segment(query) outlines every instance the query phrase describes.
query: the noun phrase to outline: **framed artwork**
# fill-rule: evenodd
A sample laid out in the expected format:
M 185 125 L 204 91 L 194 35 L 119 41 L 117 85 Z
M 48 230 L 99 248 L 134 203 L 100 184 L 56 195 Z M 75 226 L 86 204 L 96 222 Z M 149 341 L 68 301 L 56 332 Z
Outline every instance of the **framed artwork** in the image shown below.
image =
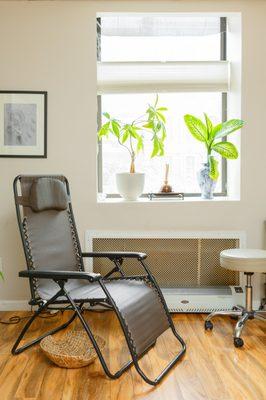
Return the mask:
M 47 92 L 23 91 L 0 91 L 0 157 L 12 157 L 35 158 L 47 158 Z

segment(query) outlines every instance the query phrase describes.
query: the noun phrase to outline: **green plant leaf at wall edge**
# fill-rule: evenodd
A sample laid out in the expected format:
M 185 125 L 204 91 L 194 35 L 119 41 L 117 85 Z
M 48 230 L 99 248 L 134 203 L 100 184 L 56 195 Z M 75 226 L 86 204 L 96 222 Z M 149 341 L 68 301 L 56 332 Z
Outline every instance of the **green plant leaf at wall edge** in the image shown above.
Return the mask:
M 103 136 L 107 136 L 110 130 L 110 122 L 111 121 L 107 122 L 102 126 L 98 132 L 98 136 L 100 140 Z

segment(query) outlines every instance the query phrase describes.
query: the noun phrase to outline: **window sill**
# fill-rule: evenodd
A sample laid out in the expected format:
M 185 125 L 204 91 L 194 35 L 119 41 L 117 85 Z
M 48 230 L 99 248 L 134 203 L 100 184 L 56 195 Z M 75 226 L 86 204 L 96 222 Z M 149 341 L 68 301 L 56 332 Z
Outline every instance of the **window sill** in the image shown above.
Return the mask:
M 114 198 L 98 199 L 97 202 L 99 204 L 142 204 L 146 203 L 151 204 L 156 204 L 160 203 L 161 204 L 166 203 L 167 205 L 170 203 L 207 203 L 214 202 L 212 203 L 229 202 L 233 202 L 240 201 L 240 198 L 235 198 L 228 196 L 222 197 L 224 196 L 217 196 L 210 200 L 206 199 L 202 199 L 201 197 L 186 197 L 182 200 L 183 199 L 155 199 L 151 200 L 147 198 L 139 198 L 138 200 L 132 201 L 125 200 L 121 198 Z

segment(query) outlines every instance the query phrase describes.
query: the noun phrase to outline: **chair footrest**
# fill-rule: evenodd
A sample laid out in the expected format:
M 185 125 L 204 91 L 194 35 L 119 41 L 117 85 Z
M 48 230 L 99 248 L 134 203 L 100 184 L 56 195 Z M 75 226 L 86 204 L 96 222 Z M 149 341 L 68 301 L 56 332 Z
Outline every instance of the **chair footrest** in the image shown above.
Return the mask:
M 143 280 L 131 280 L 123 279 L 119 281 L 113 281 L 107 284 L 106 285 L 124 321 L 127 328 L 129 339 L 136 354 L 139 355 L 143 353 L 148 347 L 150 347 L 163 332 L 168 329 L 169 325 L 168 319 L 156 288 L 152 286 Z

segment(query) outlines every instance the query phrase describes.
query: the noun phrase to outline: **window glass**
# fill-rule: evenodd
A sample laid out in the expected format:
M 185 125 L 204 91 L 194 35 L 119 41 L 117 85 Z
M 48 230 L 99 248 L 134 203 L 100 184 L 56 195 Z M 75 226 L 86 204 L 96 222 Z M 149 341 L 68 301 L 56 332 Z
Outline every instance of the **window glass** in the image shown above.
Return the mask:
M 98 47 L 97 53 L 99 62 L 136 62 L 136 68 L 131 68 L 136 78 L 138 70 L 138 63 L 149 61 L 160 62 L 179 61 L 217 61 L 225 57 L 226 36 L 220 31 L 226 28 L 226 20 L 212 15 L 201 16 L 184 14 L 162 14 L 112 15 L 103 14 L 97 21 Z M 206 150 L 203 143 L 196 141 L 188 131 L 183 119 L 185 114 L 192 114 L 200 118 L 204 118 L 203 113 L 206 112 L 214 124 L 220 123 L 226 114 L 226 95 L 222 95 L 221 88 L 217 85 L 216 92 L 199 92 L 197 83 L 187 92 L 167 93 L 168 89 L 160 87 L 162 93 L 158 93 L 160 106 L 167 107 L 166 118 L 167 137 L 165 141 L 165 157 L 150 158 L 152 146 L 150 134 L 145 133 L 144 150 L 136 158 L 136 170 L 146 174 L 145 193 L 157 192 L 163 184 L 165 164 L 170 163 L 170 170 L 169 179 L 174 191 L 198 195 L 200 191 L 197 179 L 197 173 L 202 163 L 206 162 Z M 113 118 L 130 123 L 145 112 L 148 104 L 154 103 L 156 93 L 123 93 L 119 94 L 104 94 L 98 97 L 99 110 L 98 123 L 104 122 L 103 112 L 108 112 Z M 116 142 L 116 138 L 110 135 L 108 139 L 104 138 L 99 147 L 99 190 L 107 194 L 117 194 L 115 179 L 116 172 L 129 172 L 130 162 L 128 152 Z M 216 193 L 224 192 L 225 174 L 223 177 L 222 161 L 217 153 L 221 173 L 216 186 Z M 121 89 L 126 92 L 130 90 L 126 86 Z M 224 47 L 221 53 L 221 42 Z M 207 88 L 199 90 L 211 90 Z
M 146 193 L 159 190 L 163 182 L 164 177 L 164 166 L 166 162 L 170 162 L 170 172 L 169 177 L 170 183 L 175 191 L 190 193 L 199 193 L 199 188 L 197 178 L 197 171 L 199 170 L 200 164 L 206 161 L 206 149 L 203 143 L 196 141 L 188 131 L 183 121 L 183 117 L 186 113 L 190 113 L 203 119 L 203 112 L 207 112 L 214 124 L 219 123 L 221 119 L 221 99 L 222 95 L 219 93 L 161 93 L 159 96 L 159 104 L 168 108 L 166 113 L 167 121 L 166 125 L 167 131 L 167 137 L 165 143 L 165 157 L 150 158 L 151 150 L 151 137 L 149 133 L 145 139 L 145 151 L 139 154 L 136 160 L 136 168 L 138 172 L 145 172 L 146 176 L 145 191 Z M 102 96 L 102 112 L 106 111 L 116 118 L 130 123 L 145 111 L 148 103 L 153 103 L 155 99 L 155 94 L 118 94 L 114 95 L 106 95 Z M 103 193 L 116 193 L 115 172 L 129 172 L 130 162 L 129 156 L 127 150 L 122 148 L 117 142 L 115 138 L 110 135 L 108 140 L 103 139 L 102 144 L 102 149 Z M 219 178 L 216 188 L 216 192 L 221 192 L 221 178 Z

